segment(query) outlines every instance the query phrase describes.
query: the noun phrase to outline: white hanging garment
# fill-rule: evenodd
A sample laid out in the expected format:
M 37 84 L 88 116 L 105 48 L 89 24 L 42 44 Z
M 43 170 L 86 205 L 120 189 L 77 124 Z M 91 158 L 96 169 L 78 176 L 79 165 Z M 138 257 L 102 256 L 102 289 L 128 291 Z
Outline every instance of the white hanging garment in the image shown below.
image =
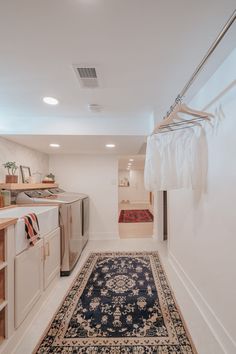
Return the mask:
M 160 164 L 160 183 L 158 187 L 158 190 L 167 190 L 174 189 L 176 186 L 176 177 L 177 179 L 176 170 L 176 164 L 175 155 L 176 153 L 174 147 L 174 137 L 171 131 L 166 133 L 163 133 L 159 135 Z
M 152 176 L 153 173 L 151 159 L 152 153 L 151 144 L 151 140 L 152 136 L 149 136 L 147 139 L 146 152 L 145 160 L 144 175 L 144 183 L 145 189 L 149 191 L 153 191 Z
M 205 131 L 200 125 L 189 128 L 153 135 L 148 138 L 145 166 L 145 186 L 150 192 L 155 190 L 159 191 L 179 189 L 183 188 L 188 189 L 195 189 L 204 188 L 206 182 L 207 164 L 207 147 Z
M 204 130 L 201 125 L 196 125 L 196 126 L 189 128 L 179 130 L 172 132 L 173 136 L 172 143 L 171 141 L 173 154 L 175 160 L 176 176 L 175 183 L 172 184 L 169 189 L 199 189 L 204 188 L 206 182 L 207 168 L 207 148 L 206 135 Z
M 175 182 L 176 178 L 176 173 L 175 162 L 173 153 L 174 151 L 172 145 L 171 146 L 172 137 L 171 133 L 165 133 L 163 134 L 158 134 L 150 136 L 147 141 L 146 155 L 144 175 L 145 187 L 148 191 L 161 190 L 168 190 L 172 188 Z
M 175 151 L 175 156 L 176 176 L 176 184 L 174 189 L 188 188 L 192 188 L 192 182 L 191 161 L 192 155 L 191 146 L 191 142 L 194 135 L 193 129 L 189 128 L 187 129 L 183 129 L 173 132 L 173 143 Z
M 160 167 L 160 156 L 158 146 L 155 141 L 158 140 L 158 137 L 154 135 L 148 137 L 147 141 L 146 154 L 145 162 L 144 175 L 144 179 L 145 189 L 149 191 L 152 191 L 157 190 L 159 182 L 160 174 L 159 165 Z
M 194 131 L 194 137 L 191 141 L 191 161 L 190 159 L 191 167 L 192 189 L 204 189 L 206 185 L 207 176 L 208 162 L 208 149 L 206 135 L 204 128 L 201 126 L 196 126 L 191 129 Z

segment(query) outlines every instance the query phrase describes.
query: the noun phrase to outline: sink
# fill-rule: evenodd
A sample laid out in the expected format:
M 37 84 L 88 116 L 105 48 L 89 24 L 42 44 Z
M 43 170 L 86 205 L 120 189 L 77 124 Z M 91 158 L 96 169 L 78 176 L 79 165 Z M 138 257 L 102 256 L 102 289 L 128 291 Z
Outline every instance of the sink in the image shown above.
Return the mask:
M 18 206 L 20 207 L 16 207 L 3 210 L 0 210 L 0 218 L 19 218 L 15 226 L 15 247 L 16 255 L 20 253 L 29 247 L 29 243 L 25 236 L 25 232 L 24 221 L 22 217 L 30 213 L 35 213 L 38 219 L 40 231 L 40 237 L 42 238 L 50 232 L 54 230 L 59 226 L 58 211 L 58 206 L 32 206 L 22 207 Z

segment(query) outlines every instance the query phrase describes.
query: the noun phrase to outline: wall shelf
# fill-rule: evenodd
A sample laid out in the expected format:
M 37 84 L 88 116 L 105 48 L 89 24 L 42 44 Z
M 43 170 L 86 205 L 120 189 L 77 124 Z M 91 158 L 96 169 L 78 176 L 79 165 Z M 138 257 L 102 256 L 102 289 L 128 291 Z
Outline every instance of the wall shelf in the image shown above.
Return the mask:
M 40 189 L 57 188 L 59 184 L 55 183 L 37 183 L 33 184 L 23 183 L 0 183 L 0 189 L 13 190 L 25 190 Z

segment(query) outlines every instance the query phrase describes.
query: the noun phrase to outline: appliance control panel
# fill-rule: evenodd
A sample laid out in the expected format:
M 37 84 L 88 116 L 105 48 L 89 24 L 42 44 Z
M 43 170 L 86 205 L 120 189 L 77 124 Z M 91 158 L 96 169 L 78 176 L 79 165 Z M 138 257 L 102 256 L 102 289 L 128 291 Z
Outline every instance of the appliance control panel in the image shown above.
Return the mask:
M 52 188 L 47 190 L 52 194 L 58 194 L 66 192 L 63 190 L 64 189 L 59 188 Z
M 46 190 L 29 190 L 31 191 L 26 191 L 24 192 L 28 197 L 33 198 L 46 198 L 51 194 Z

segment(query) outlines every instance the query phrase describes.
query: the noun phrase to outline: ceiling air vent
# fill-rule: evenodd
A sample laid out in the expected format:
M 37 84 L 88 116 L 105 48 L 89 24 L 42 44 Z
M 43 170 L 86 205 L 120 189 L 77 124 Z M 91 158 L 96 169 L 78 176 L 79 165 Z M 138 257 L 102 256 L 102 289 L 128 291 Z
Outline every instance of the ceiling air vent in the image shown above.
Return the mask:
M 99 86 L 98 83 L 97 73 L 95 68 L 93 67 L 82 67 L 74 66 L 74 69 L 79 79 L 79 81 L 82 87 L 85 88 L 95 88 Z
M 88 110 L 93 113 L 97 113 L 102 111 L 102 106 L 98 104 L 92 103 L 93 104 L 88 104 Z

